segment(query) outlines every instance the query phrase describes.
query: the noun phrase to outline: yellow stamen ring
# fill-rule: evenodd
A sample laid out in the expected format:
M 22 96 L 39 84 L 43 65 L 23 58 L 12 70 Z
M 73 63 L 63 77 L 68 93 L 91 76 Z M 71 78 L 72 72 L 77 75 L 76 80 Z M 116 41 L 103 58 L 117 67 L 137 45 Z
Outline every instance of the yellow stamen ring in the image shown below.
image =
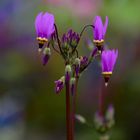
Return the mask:
M 43 44 L 49 41 L 48 40 L 48 39 L 44 37 L 45 38 L 39 37 L 36 38 L 39 43 L 39 44 Z
M 104 40 L 103 39 L 101 40 L 93 40 L 94 44 L 98 47 L 98 46 L 102 46 L 104 44 Z
M 102 72 L 103 76 L 106 77 L 110 77 L 112 74 L 112 72 Z

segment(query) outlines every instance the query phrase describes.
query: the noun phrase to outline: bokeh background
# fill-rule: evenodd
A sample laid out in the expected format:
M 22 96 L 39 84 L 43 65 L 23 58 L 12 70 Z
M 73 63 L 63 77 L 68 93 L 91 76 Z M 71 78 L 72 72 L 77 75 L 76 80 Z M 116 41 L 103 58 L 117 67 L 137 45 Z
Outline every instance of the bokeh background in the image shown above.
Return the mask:
M 47 11 L 53 13 L 55 16 L 56 23 L 59 29 L 60 36 L 70 28 L 73 28 L 75 31 L 80 32 L 85 24 L 92 24 L 95 15 L 101 15 L 104 19 L 107 14 L 109 17 L 109 25 L 106 38 L 106 43 L 109 48 L 119 48 L 119 57 L 108 87 L 108 93 L 106 97 L 107 103 L 113 103 L 115 110 L 115 114 L 116 124 L 111 132 L 111 140 L 129 140 L 140 139 L 139 133 L 140 131 L 140 113 L 139 109 L 140 105 L 140 27 L 140 0 L 35 0 L 0 0 L 0 140 L 54 140 L 59 139 L 64 140 L 66 135 L 65 124 L 65 96 L 64 91 L 59 95 L 54 94 L 54 81 L 60 78 L 64 73 L 64 67 L 63 60 L 55 53 L 53 53 L 47 66 L 42 66 L 40 57 L 37 50 L 38 46 L 35 39 L 36 35 L 34 27 L 34 20 L 39 11 Z M 86 72 L 82 76 L 79 85 L 78 91 L 79 95 L 77 103 L 77 113 L 83 115 L 91 124 L 93 121 L 93 116 L 97 109 L 98 95 L 101 85 L 102 78 L 100 74 L 101 71 L 97 60 L 96 59 Z M 86 140 L 98 139 L 98 135 L 95 130 L 86 126 L 76 122 L 76 140 Z M 89 28 L 84 34 L 83 41 L 79 47 L 80 54 L 88 55 L 89 51 L 85 43 L 87 36 L 92 40 L 92 32 Z

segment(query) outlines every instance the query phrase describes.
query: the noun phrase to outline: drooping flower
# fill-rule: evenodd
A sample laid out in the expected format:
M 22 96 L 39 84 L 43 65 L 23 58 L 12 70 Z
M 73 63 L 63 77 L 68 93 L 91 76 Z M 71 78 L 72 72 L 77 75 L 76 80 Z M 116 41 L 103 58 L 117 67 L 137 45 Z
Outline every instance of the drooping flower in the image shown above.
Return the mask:
M 116 60 L 118 56 L 118 50 L 114 50 L 116 49 L 112 50 L 104 50 L 101 55 L 101 59 L 102 69 L 102 74 L 103 74 L 105 79 L 105 83 L 107 84 L 110 77 L 114 68 L 114 66 L 116 62 Z
M 35 27 L 37 35 L 37 36 L 36 40 L 37 38 L 39 45 L 40 50 L 47 41 L 48 43 L 48 41 L 50 38 L 52 34 L 53 32 L 54 34 L 54 20 L 55 22 L 54 17 L 54 15 L 50 13 L 46 12 L 47 13 L 40 12 L 37 16 L 35 20 Z
M 106 16 L 105 24 L 103 26 L 102 20 L 100 16 L 96 16 L 93 24 L 95 28 L 93 29 L 94 39 L 93 41 L 96 46 L 100 52 L 102 49 L 102 48 L 104 41 L 107 28 L 108 24 L 108 17 Z
M 59 79 L 60 80 L 55 81 L 55 92 L 57 93 L 61 93 L 59 92 L 63 89 L 65 82 L 65 77 L 64 76 Z

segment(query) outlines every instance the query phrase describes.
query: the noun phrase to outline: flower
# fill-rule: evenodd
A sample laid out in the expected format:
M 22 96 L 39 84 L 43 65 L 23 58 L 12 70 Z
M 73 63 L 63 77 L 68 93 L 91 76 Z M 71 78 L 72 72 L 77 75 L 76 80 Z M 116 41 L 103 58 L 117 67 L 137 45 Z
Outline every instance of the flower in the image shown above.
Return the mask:
M 114 50 L 116 49 L 112 50 L 104 50 L 101 55 L 101 60 L 102 70 L 102 74 L 103 74 L 105 78 L 105 82 L 108 83 L 109 78 L 111 75 L 114 68 L 114 66 L 116 62 L 116 60 L 118 56 L 118 50 Z
M 55 92 L 57 93 L 61 93 L 59 92 L 63 89 L 65 82 L 65 77 L 64 76 L 59 79 L 60 80 L 55 81 Z
M 55 27 L 54 29 L 54 18 L 53 14 L 51 14 L 47 12 L 46 13 L 40 12 L 37 16 L 35 20 L 35 27 L 37 35 L 37 39 L 39 43 L 39 48 L 41 49 L 46 42 L 48 42 L 48 40 L 49 40 L 51 36 L 54 31 Z
M 107 28 L 108 24 L 108 17 L 106 16 L 105 24 L 103 26 L 102 20 L 100 16 L 96 16 L 93 24 L 95 28 L 93 29 L 94 39 L 93 41 L 96 46 L 98 49 L 99 50 L 101 51 L 101 48 L 104 42 L 104 40 Z

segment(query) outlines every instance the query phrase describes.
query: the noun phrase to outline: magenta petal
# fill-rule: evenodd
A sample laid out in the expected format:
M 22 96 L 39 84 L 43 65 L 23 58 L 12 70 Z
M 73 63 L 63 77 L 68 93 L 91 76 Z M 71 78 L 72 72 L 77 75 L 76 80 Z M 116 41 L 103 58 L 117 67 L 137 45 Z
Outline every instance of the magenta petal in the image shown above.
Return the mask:
M 105 25 L 104 23 L 103 32 L 103 38 L 105 36 L 108 25 L 108 16 L 106 16 Z
M 37 16 L 35 20 L 35 28 L 37 33 L 37 37 L 40 33 L 41 29 L 40 26 L 41 28 L 40 24 L 41 26 L 41 21 L 43 14 L 43 12 L 40 12 Z
M 48 39 L 49 39 L 52 34 L 54 31 L 54 18 L 53 14 L 47 13 L 48 12 L 44 13 L 42 12 L 38 14 L 35 21 L 35 26 L 37 34 L 38 37 L 42 37 L 43 38 L 44 37 Z
M 106 55 L 106 51 L 103 51 L 101 56 L 102 64 L 101 62 L 102 66 L 102 71 L 105 72 L 103 71 L 108 71 L 107 59 Z
M 116 62 L 116 60 L 118 56 L 118 50 L 106 50 L 102 52 L 101 60 L 103 61 L 101 61 L 102 67 L 102 72 L 112 72 L 115 64 Z
M 102 21 L 100 16 L 96 16 L 95 19 L 94 25 L 95 27 L 94 32 L 94 36 L 95 40 L 101 40 L 103 37 L 103 26 Z
M 42 21 L 43 33 L 47 36 L 45 37 L 50 38 L 51 35 L 54 31 L 54 16 L 51 14 L 46 12 L 43 16 L 43 23 Z
M 94 37 L 95 40 L 104 40 L 104 39 L 106 32 L 108 24 L 108 18 L 106 15 L 106 20 L 104 25 L 103 26 L 102 20 L 100 16 L 96 16 L 93 24 L 95 28 L 93 29 Z
M 118 50 L 114 50 L 114 53 L 112 57 L 113 57 L 112 60 L 112 66 L 114 69 L 114 66 L 116 62 L 116 60 L 118 56 Z

